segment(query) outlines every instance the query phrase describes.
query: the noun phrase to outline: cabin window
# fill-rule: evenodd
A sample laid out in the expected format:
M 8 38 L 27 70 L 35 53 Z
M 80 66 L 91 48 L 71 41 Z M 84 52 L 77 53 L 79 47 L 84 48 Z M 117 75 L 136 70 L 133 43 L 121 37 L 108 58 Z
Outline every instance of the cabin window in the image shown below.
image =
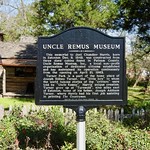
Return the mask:
M 15 70 L 15 76 L 18 77 L 34 77 L 35 75 L 35 68 L 31 67 L 26 68 L 28 67 L 16 67 Z

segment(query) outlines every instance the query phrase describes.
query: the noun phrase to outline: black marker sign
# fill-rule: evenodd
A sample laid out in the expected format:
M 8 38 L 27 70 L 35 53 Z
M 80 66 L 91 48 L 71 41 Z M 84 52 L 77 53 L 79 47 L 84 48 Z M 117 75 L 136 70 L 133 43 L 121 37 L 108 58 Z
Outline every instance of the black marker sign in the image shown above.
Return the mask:
M 75 106 L 82 105 L 86 106 L 109 105 L 121 105 L 126 104 L 126 96 L 127 98 L 126 89 L 125 64 L 125 39 L 121 37 L 111 37 L 100 32 L 94 29 L 89 28 L 85 27 L 79 27 L 75 28 L 72 28 L 52 37 L 39 37 L 38 42 L 38 49 L 39 47 L 38 55 L 37 68 L 36 91 L 36 104 L 41 105 L 64 105 Z

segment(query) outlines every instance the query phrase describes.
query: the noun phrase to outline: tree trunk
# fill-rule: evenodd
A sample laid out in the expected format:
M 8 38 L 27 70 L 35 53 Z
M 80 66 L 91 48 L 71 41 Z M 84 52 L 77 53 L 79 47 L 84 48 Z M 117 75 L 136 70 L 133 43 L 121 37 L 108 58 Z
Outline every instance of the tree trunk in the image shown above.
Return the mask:
M 136 87 L 138 83 L 140 80 L 141 75 L 142 71 L 139 71 L 138 76 L 137 74 L 137 78 L 133 86 L 134 87 Z
M 145 93 L 148 92 L 148 87 L 150 79 L 150 75 L 148 73 L 145 79 L 144 87 L 145 89 Z

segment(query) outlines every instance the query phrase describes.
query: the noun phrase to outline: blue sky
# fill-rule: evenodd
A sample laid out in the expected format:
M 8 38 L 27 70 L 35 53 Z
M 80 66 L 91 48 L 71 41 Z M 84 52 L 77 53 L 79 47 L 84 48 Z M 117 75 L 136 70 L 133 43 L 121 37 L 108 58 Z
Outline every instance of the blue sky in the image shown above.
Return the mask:
M 17 13 L 17 9 L 14 8 L 17 7 L 18 7 L 20 2 L 20 0 L 4 0 L 4 5 L 0 6 L 0 12 L 9 14 L 10 15 L 15 15 Z M 23 0 L 24 4 L 28 5 L 29 4 L 30 4 L 34 1 L 36 0 Z

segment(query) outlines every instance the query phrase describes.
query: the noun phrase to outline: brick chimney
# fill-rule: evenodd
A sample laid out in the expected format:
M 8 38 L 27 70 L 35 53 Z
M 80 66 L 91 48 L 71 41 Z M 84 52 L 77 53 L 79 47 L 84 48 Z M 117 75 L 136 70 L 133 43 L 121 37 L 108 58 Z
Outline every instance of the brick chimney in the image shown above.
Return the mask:
M 4 35 L 1 31 L 0 33 L 0 41 L 3 41 L 4 39 Z

